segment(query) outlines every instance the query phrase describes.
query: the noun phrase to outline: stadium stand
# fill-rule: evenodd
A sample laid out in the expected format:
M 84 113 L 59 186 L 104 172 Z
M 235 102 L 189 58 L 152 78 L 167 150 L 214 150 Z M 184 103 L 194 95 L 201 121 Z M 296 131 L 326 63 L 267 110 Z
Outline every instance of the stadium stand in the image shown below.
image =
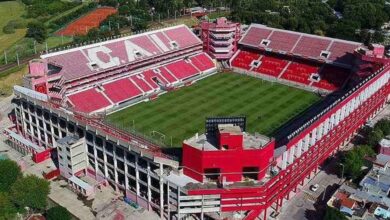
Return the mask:
M 231 67 L 252 72 L 256 74 L 264 75 L 287 80 L 300 85 L 310 86 L 328 91 L 333 91 L 341 87 L 350 74 L 350 71 L 340 67 L 329 64 L 325 64 L 309 60 L 301 59 L 291 56 L 259 51 L 256 53 L 252 50 L 248 50 L 242 48 L 235 57 L 231 60 Z M 258 66 L 253 68 L 254 60 L 259 60 Z
M 66 96 L 75 107 L 75 110 L 88 113 L 95 112 L 110 106 L 110 103 L 104 102 L 100 105 L 93 102 L 90 104 L 86 104 L 82 102 L 80 97 L 87 95 L 89 97 L 96 97 L 100 100 L 109 98 L 114 106 L 140 98 L 146 99 L 151 94 L 157 93 L 165 89 L 173 86 L 202 73 L 211 71 L 215 69 L 215 65 L 209 56 L 204 53 L 201 53 L 185 59 L 180 59 L 156 68 L 151 68 L 147 70 L 133 74 L 124 78 L 112 80 L 107 83 L 107 81 L 103 82 L 101 86 L 93 86 L 93 88 L 80 92 L 76 92 Z M 192 61 L 196 61 L 193 64 Z
M 327 49 L 331 42 L 331 40 L 312 36 L 308 37 L 309 36 L 302 36 L 295 48 L 294 47 L 293 53 L 296 54 L 300 54 L 304 56 L 313 57 L 319 57 L 322 51 L 324 51 Z
M 104 92 L 109 98 L 111 100 L 114 102 L 118 103 L 137 97 L 142 95 L 142 91 L 131 81 L 127 78 L 125 78 L 109 83 L 103 85 L 104 91 Z
M 320 60 L 327 60 L 325 61 L 340 63 L 346 65 L 352 65 L 352 55 L 355 49 L 362 45 L 360 43 L 318 36 L 295 32 L 277 29 L 257 24 L 252 24 L 247 31 L 239 43 L 242 45 L 248 46 L 252 48 L 260 48 L 279 53 L 288 53 L 307 57 L 311 59 Z M 271 33 L 268 36 L 267 33 Z
M 187 47 L 197 43 L 200 41 L 191 31 L 187 31 L 188 28 L 183 26 L 180 27 L 172 29 L 168 29 L 164 31 L 164 32 L 168 38 L 176 42 L 177 42 L 178 46 L 181 47 Z
M 143 92 L 147 93 L 153 91 L 153 89 L 149 84 L 145 82 L 145 80 L 138 75 L 134 75 L 130 77 L 132 81 L 133 81 L 140 87 Z
M 343 86 L 343 85 L 349 76 L 350 74 L 350 70 L 345 69 L 329 65 L 325 65 L 320 73 L 320 78 L 322 79 L 318 82 L 313 82 L 313 86 L 324 89 L 332 91 Z
M 184 25 L 180 25 L 159 30 L 121 38 L 93 44 L 58 52 L 42 55 L 41 58 L 47 60 L 47 62 L 59 69 L 55 74 L 59 75 L 64 78 L 65 82 L 73 80 L 79 80 L 83 78 L 90 78 L 91 75 L 96 75 L 108 70 L 111 72 L 115 68 L 123 67 L 133 63 L 148 60 L 152 60 L 158 57 L 166 55 L 173 52 L 190 48 L 195 47 L 201 48 L 201 41 L 193 34 L 189 28 Z
M 148 71 L 144 71 L 141 75 L 149 85 L 150 85 L 154 88 L 159 88 L 159 85 L 166 85 L 168 82 L 162 77 L 158 75 L 152 70 L 146 70 Z
M 311 64 L 306 61 L 293 61 L 288 67 L 284 73 L 283 72 L 282 78 L 285 79 L 299 83 L 306 84 L 304 85 L 308 85 L 312 82 L 309 79 L 312 74 L 318 74 L 319 70 L 319 66 L 315 64 Z
M 171 72 L 175 77 L 181 80 L 185 80 L 186 79 L 194 76 L 198 74 L 200 74 L 192 64 L 187 62 L 183 60 L 180 60 L 166 65 L 167 70 Z
M 251 26 L 248 31 L 249 32 L 252 34 L 248 35 L 241 40 L 242 45 L 243 44 L 247 44 L 255 46 L 259 46 L 262 40 L 262 39 L 266 39 L 270 34 L 273 31 L 266 29 L 262 29 Z
M 199 69 L 202 71 L 203 71 L 207 70 L 211 68 L 215 65 L 206 54 L 200 54 L 200 55 L 192 57 L 190 59 L 192 63 L 193 64 Z
M 273 49 L 274 50 L 282 51 L 287 52 L 291 51 L 294 47 L 297 41 L 300 37 L 298 34 L 282 32 L 278 31 L 274 31 L 272 35 L 269 40 L 270 40 L 270 45 L 269 43 L 268 47 Z M 251 35 L 251 34 L 252 33 L 248 34 Z
M 251 68 L 250 64 L 251 65 L 253 61 L 259 59 L 260 55 L 252 52 L 251 51 L 241 50 L 243 51 L 238 51 L 235 57 L 233 57 L 232 65 L 246 70 L 250 70 Z
M 168 71 L 165 67 L 162 67 L 157 69 L 160 71 L 161 76 L 163 76 L 170 84 L 174 84 L 178 82 L 178 79 L 170 73 Z
M 261 65 L 257 68 L 255 70 L 256 72 L 269 75 L 277 78 L 287 65 L 288 63 L 288 61 L 275 57 L 271 55 L 263 55 L 263 56 L 261 59 Z
M 109 100 L 100 92 L 97 91 L 96 88 L 92 88 L 75 94 L 69 95 L 68 98 L 76 111 L 87 112 L 91 112 L 103 109 L 109 107 L 111 104 Z
M 258 74 L 286 80 L 296 84 L 328 91 L 333 91 L 343 86 L 345 82 L 352 73 L 350 70 L 355 63 L 355 50 L 362 45 L 359 43 L 324 37 L 289 31 L 272 28 L 262 25 L 256 24 L 252 24 L 239 42 L 240 46 L 240 50 L 230 59 L 230 65 L 237 70 L 245 71 L 249 71 L 254 74 Z
M 206 53 L 202 52 L 202 42 L 185 24 L 158 30 L 92 44 L 57 52 L 42 55 L 40 60 L 30 62 L 33 77 L 28 78 L 31 89 L 39 89 L 39 92 L 47 94 L 54 101 L 65 107 L 70 107 L 74 110 L 86 113 L 92 113 L 104 110 L 108 110 L 125 102 L 131 102 L 150 98 L 165 90 L 169 91 L 173 87 L 178 87 L 187 83 L 192 80 L 196 80 L 195 76 L 212 73 L 217 70 L 213 61 Z M 87 97 L 90 103 L 83 101 L 81 97 Z

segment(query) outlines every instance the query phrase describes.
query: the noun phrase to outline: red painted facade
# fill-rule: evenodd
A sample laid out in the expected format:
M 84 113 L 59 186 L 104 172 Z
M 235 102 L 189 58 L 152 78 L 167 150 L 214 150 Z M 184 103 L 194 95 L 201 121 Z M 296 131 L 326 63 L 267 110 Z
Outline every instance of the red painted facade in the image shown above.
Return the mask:
M 44 161 L 50 158 L 51 156 L 52 148 L 49 148 L 41 152 L 34 152 L 32 156 L 32 160 L 36 163 L 39 163 Z
M 187 143 L 183 143 L 183 158 L 184 174 L 190 176 L 198 181 L 203 182 L 206 177 L 207 179 L 207 170 L 214 170 L 211 172 L 219 172 L 218 176 L 222 180 L 230 182 L 242 181 L 244 179 L 243 172 L 246 168 L 250 168 L 258 170 L 257 179 L 262 179 L 265 175 L 268 166 L 272 160 L 275 144 L 274 140 L 259 149 L 245 149 L 243 145 L 243 134 L 233 134 L 226 132 L 218 134 L 218 145 L 219 149 L 211 150 L 204 150 L 191 146 Z
M 226 188 L 204 189 L 189 190 L 188 195 L 221 195 L 221 210 L 225 212 L 238 211 L 250 211 L 246 219 L 255 219 L 260 213 L 264 213 L 264 219 L 266 219 L 267 214 L 265 210 L 273 204 L 276 204 L 276 211 L 280 207 L 284 198 L 289 199 L 290 191 L 295 191 L 298 185 L 303 183 L 304 179 L 311 176 L 312 172 L 317 170 L 318 166 L 324 162 L 326 158 L 335 153 L 341 145 L 351 138 L 355 132 L 365 124 L 365 122 L 375 115 L 387 102 L 390 91 L 390 85 L 387 81 L 386 85 L 381 88 L 338 124 L 312 146 L 291 164 L 263 185 L 244 188 Z M 312 125 L 303 130 L 300 134 L 295 136 L 287 145 L 288 147 L 292 146 L 309 133 L 318 125 L 328 119 L 331 115 L 344 106 L 347 102 L 356 97 L 359 93 L 377 80 L 381 76 L 390 70 L 389 65 L 385 69 L 359 88 L 350 93 L 350 95 L 316 120 Z M 240 156 L 241 159 L 248 159 Z M 257 156 L 257 159 L 262 158 Z

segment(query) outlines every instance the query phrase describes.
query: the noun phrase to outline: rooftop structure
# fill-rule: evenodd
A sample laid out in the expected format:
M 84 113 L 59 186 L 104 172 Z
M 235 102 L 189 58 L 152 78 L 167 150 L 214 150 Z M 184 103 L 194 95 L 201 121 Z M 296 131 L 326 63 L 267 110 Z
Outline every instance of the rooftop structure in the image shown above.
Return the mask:
M 359 184 L 361 186 L 363 190 L 375 195 L 387 197 L 389 195 L 390 189 L 390 168 L 385 167 L 383 168 L 376 168 L 374 167 L 361 181 Z
M 379 141 L 379 153 L 382 154 L 389 156 L 390 156 L 390 137 L 387 137 L 383 138 L 383 139 Z
M 218 124 L 218 131 L 216 135 L 197 135 L 183 142 L 183 159 L 184 173 L 200 182 L 214 181 L 233 182 L 240 181 L 246 178 L 251 178 L 255 180 L 261 180 L 265 174 L 267 165 L 270 161 L 273 155 L 274 143 L 271 139 L 260 135 L 252 135 L 242 131 L 239 126 L 231 124 Z M 262 161 L 257 159 L 262 157 Z
M 205 21 L 201 23 L 201 36 L 203 43 L 203 50 L 209 54 L 212 57 L 218 60 L 225 60 L 230 59 L 237 49 L 238 42 L 241 37 L 241 28 L 240 24 L 229 21 L 225 18 L 218 18 L 213 22 L 209 22 Z

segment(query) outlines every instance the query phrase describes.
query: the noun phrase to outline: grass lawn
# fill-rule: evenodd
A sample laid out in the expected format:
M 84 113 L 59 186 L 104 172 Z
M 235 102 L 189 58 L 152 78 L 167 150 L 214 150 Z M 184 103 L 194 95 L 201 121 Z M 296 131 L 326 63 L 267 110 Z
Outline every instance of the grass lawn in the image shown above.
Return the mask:
M 137 131 L 154 138 L 162 140 L 160 133 L 165 135 L 164 141 L 168 147 L 172 136 L 173 147 L 180 147 L 183 140 L 193 136 L 196 132 L 204 133 L 204 128 L 205 118 L 209 116 L 238 116 L 243 115 L 247 116 L 247 130 L 250 132 L 258 132 L 267 135 L 272 135 L 273 132 L 284 123 L 304 110 L 320 99 L 315 94 L 305 91 L 275 83 L 272 83 L 251 77 L 237 74 L 218 73 L 200 81 L 193 85 L 160 96 L 157 100 L 138 104 L 120 111 L 112 114 L 107 117 L 107 121 L 116 125 L 124 129 L 132 129 L 134 119 L 134 126 Z M 157 131 L 154 136 L 152 135 L 152 131 Z
M 0 72 L 0 96 L 8 96 L 12 94 L 14 85 L 22 85 L 22 77 L 28 72 L 27 67 L 27 65 L 26 65 L 18 67 L 14 67 L 6 71 L 2 72 Z
M 26 29 L 17 29 L 14 34 L 4 34 L 3 32 L 3 28 L 9 21 L 19 19 L 24 19 L 20 17 L 25 12 L 24 5 L 21 3 L 17 1 L 6 1 L 4 2 L 0 2 L 0 52 L 1 54 L 4 50 L 12 45 L 20 39 L 24 37 L 26 32 Z
M 230 12 L 226 11 L 222 11 L 220 12 L 214 12 L 210 13 L 207 15 L 209 19 L 214 19 L 222 17 L 228 17 L 230 14 Z
M 18 54 L 21 59 L 35 54 L 34 47 L 34 39 L 30 38 L 22 38 L 15 43 L 6 50 L 7 52 L 8 63 L 16 62 L 16 55 L 18 52 Z M 51 36 L 46 39 L 46 41 L 49 49 L 52 48 L 65 44 L 72 42 L 72 38 L 71 37 Z M 44 43 L 40 44 L 36 42 L 36 52 L 39 53 L 46 50 L 46 44 Z M 0 65 L 5 64 L 4 58 L 4 54 L 0 51 Z
M 89 4 L 89 2 L 88 1 L 84 1 L 83 3 L 77 6 L 70 9 L 59 14 L 52 17 L 45 22 L 45 25 L 51 24 L 49 23 L 51 22 L 58 19 L 71 13 L 77 10 L 87 4 Z

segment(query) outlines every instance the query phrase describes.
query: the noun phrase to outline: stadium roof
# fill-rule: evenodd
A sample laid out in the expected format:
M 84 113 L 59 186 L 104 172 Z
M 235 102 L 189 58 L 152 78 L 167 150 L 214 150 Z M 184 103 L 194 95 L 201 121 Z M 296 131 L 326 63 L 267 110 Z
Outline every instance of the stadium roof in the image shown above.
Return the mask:
M 67 50 L 42 55 L 41 58 L 46 60 L 49 65 L 49 77 L 53 76 L 62 76 L 65 81 L 70 81 L 79 79 L 93 75 L 100 72 L 116 68 L 117 67 L 124 66 L 144 60 L 150 60 L 169 53 L 191 47 L 201 45 L 200 39 L 194 35 L 188 27 L 184 25 L 180 25 L 162 29 L 125 37 L 97 43 Z
M 245 34 L 238 43 L 248 46 L 267 50 L 284 54 L 289 53 L 314 59 L 318 59 L 350 65 L 353 60 L 353 54 L 354 50 L 361 46 L 361 43 L 325 37 L 290 31 L 268 27 L 260 24 L 251 24 Z

